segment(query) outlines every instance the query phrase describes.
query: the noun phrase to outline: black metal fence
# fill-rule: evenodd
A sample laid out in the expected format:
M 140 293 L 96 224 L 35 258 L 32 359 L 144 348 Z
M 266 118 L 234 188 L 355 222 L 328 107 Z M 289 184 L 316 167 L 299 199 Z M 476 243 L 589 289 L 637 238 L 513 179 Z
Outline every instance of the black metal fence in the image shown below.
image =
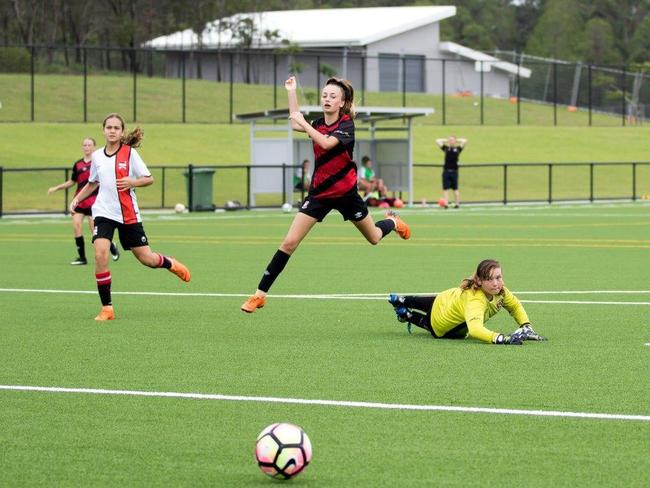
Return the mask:
M 622 200 L 633 201 L 650 198 L 650 162 L 584 162 L 580 163 L 526 163 L 464 164 L 460 171 L 460 186 L 464 203 L 499 203 L 503 204 L 529 202 L 551 203 L 577 201 L 593 202 L 607 200 Z M 257 169 L 281 171 L 282 188 L 291 188 L 287 180 L 298 166 L 204 165 L 190 165 L 184 166 L 149 166 L 156 183 L 152 186 L 138 191 L 138 201 L 142 209 L 170 209 L 180 202 L 190 210 L 205 210 L 243 208 L 278 208 L 286 201 L 300 202 L 304 197 L 304 190 L 256 194 L 252 205 L 251 173 Z M 0 215 L 41 214 L 57 214 L 68 213 L 68 205 L 73 193 L 72 189 L 48 196 L 47 189 L 69 178 L 70 168 L 0 168 Z M 416 204 L 436 202 L 440 196 L 441 180 L 441 166 L 437 164 L 413 164 L 414 179 L 413 200 Z M 404 194 L 400 197 L 408 201 L 408 195 Z
M 644 72 L 632 72 L 627 66 L 599 66 L 555 61 L 515 58 L 506 68 L 494 62 L 392 55 L 368 56 L 362 53 L 333 51 L 293 53 L 249 51 L 186 51 L 73 46 L 69 47 L 31 46 L 0 46 L 0 121 L 84 122 L 101 120 L 106 113 L 119 112 L 131 121 L 163 122 L 232 123 L 234 113 L 259 111 L 286 105 L 282 82 L 288 73 L 297 73 L 301 83 L 299 95 L 303 103 L 317 104 L 321 82 L 333 74 L 347 76 L 356 88 L 356 100 L 359 105 L 406 106 L 433 106 L 437 111 L 423 123 L 447 125 L 625 125 L 642 123 L 650 100 L 650 76 Z

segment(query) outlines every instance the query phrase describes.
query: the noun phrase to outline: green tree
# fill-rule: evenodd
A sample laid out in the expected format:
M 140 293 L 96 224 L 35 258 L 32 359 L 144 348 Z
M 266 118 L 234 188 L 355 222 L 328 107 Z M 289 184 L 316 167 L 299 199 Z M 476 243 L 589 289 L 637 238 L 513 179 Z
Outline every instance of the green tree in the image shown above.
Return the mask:
M 650 61 L 650 16 L 646 16 L 636 30 L 630 42 L 630 60 L 639 63 L 647 62 Z
M 544 5 L 542 14 L 533 31 L 526 47 L 526 51 L 531 54 L 559 59 L 574 60 L 581 60 L 584 50 L 584 23 L 577 0 L 548 0 Z
M 584 61 L 591 64 L 604 65 L 620 64 L 622 61 L 622 57 L 619 51 L 617 50 L 612 27 L 607 21 L 601 18 L 593 18 L 586 23 L 585 30 L 585 40 Z

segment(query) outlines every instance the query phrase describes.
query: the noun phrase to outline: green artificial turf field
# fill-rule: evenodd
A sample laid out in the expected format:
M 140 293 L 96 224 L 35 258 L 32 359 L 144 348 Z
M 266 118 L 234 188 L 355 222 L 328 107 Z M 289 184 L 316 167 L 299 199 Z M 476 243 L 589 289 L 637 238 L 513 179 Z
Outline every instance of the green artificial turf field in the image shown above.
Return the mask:
M 305 239 L 274 286 L 265 308 L 249 316 L 239 311 L 240 303 L 255 289 L 262 272 L 288 228 L 292 216 L 276 211 L 186 215 L 144 214 L 145 224 L 153 249 L 178 257 L 192 269 L 192 281 L 186 285 L 165 270 L 151 270 L 139 265 L 127 251 L 111 268 L 117 321 L 99 324 L 92 319 L 99 309 L 92 266 L 69 266 L 75 252 L 69 218 L 3 218 L 0 222 L 0 385 L 0 486 L 56 485 L 63 486 L 270 486 L 275 483 L 259 471 L 252 456 L 256 435 L 267 425 L 279 421 L 301 424 L 312 440 L 315 457 L 304 473 L 288 483 L 298 486 L 646 486 L 650 462 L 650 398 L 647 259 L 650 237 L 647 203 L 616 205 L 464 208 L 459 211 L 430 209 L 405 210 L 402 215 L 412 226 L 413 238 L 405 243 L 393 234 L 375 248 L 366 244 L 354 227 L 333 213 Z M 454 287 L 487 256 L 501 260 L 506 284 L 523 302 L 535 328 L 550 340 L 518 346 L 497 346 L 475 342 L 434 340 L 419 329 L 409 336 L 385 299 L 389 292 L 434 292 Z M 503 310 L 487 326 L 508 333 L 516 326 Z M 19 386 L 77 388 L 79 392 L 16 390 Z M 186 398 L 172 393 L 240 396 L 236 399 Z M 291 399 L 333 401 L 296 405 Z

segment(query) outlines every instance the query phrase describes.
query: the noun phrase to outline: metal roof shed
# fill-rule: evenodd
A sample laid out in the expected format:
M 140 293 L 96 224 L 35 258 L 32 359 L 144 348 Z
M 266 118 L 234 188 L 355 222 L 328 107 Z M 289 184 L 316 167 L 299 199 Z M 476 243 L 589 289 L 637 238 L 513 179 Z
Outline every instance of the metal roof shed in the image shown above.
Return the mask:
M 304 158 L 313 162 L 312 143 L 310 139 L 301 137 L 295 138 L 288 116 L 288 109 L 272 109 L 264 111 L 234 115 L 236 120 L 250 123 L 250 151 L 252 164 L 249 195 L 252 201 L 247 202 L 249 206 L 255 206 L 255 195 L 259 193 L 282 193 L 290 196 L 290 203 L 293 203 L 293 168 L 300 166 Z M 356 107 L 356 132 L 369 132 L 369 137 L 361 139 L 357 134 L 354 152 L 355 161 L 359 164 L 362 156 L 367 155 L 373 160 L 375 171 L 384 181 L 391 191 L 408 192 L 408 205 L 413 205 L 413 157 L 412 124 L 414 118 L 434 113 L 434 108 L 408 108 L 374 107 Z M 302 106 L 301 111 L 307 119 L 316 119 L 322 115 L 321 106 Z M 377 133 L 381 131 L 406 132 L 406 137 L 377 138 Z M 406 125 L 394 126 L 377 125 L 376 123 L 396 119 L 406 120 Z M 269 137 L 270 132 L 285 132 L 287 137 Z M 272 125 L 259 122 L 281 121 L 286 123 Z M 359 122 L 368 124 L 360 127 Z M 313 163 L 309 169 L 313 171 Z

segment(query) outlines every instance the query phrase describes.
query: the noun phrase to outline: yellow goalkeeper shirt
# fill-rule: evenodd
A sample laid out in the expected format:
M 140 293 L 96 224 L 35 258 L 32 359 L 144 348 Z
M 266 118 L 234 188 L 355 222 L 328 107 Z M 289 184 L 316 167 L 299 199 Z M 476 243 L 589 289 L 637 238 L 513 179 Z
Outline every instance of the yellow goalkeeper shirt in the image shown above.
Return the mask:
M 456 288 L 445 290 L 436 296 L 431 313 L 431 325 L 433 330 L 438 337 L 442 337 L 448 332 L 464 322 L 467 324 L 469 336 L 491 343 L 500 334 L 486 328 L 484 324 L 503 307 L 510 313 L 519 326 L 529 322 L 528 316 L 520 302 L 508 289 L 504 287 L 501 294 L 493 296 L 491 301 L 481 289 L 475 290 L 463 290 Z

